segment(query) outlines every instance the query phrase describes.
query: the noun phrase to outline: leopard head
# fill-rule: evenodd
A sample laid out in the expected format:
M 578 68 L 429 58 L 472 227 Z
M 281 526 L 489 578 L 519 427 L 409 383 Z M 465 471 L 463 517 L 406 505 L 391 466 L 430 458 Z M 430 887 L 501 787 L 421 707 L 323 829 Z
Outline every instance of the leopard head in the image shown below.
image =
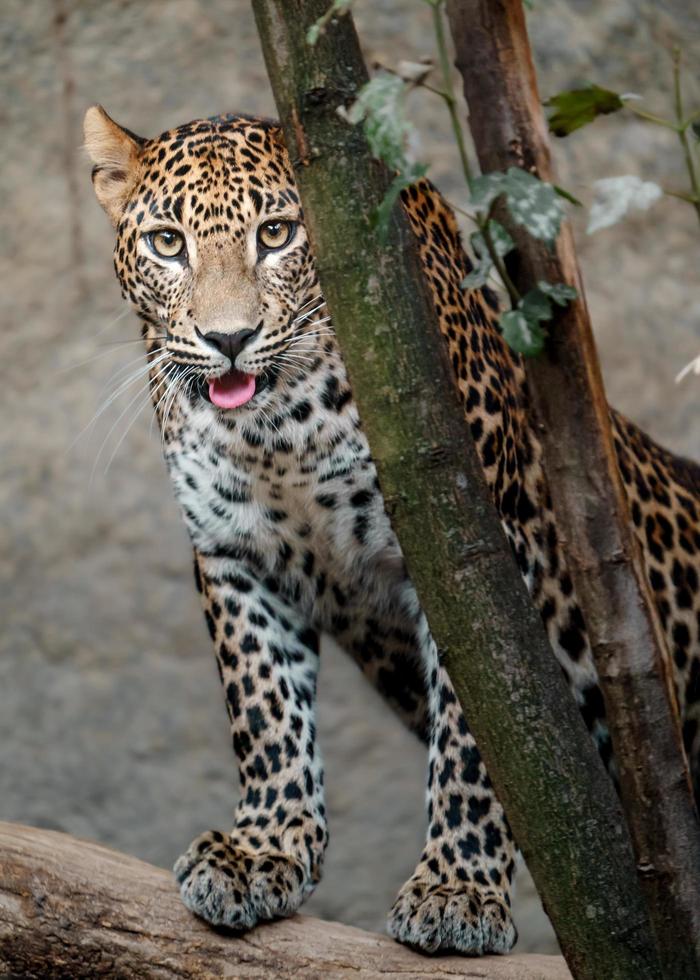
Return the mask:
M 146 140 L 115 123 L 100 106 L 89 108 L 84 123 L 86 147 L 94 165 L 92 175 L 96 196 L 116 229 L 115 268 L 123 293 L 145 322 L 148 338 L 160 341 L 162 356 L 197 380 L 202 394 L 220 409 L 229 410 L 260 400 L 254 396 L 299 372 L 318 346 L 310 341 L 331 329 L 313 331 L 321 319 L 322 301 L 290 164 L 278 124 L 235 115 L 195 121 Z

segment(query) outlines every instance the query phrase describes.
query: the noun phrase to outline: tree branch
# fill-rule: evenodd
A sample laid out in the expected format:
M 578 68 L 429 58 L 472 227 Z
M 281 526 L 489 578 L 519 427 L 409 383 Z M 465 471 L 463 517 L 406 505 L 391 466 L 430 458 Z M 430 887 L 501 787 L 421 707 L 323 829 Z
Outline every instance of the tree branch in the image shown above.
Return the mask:
M 116 980 L 139 978 L 158 980 L 205 980 L 221 977 L 267 980 L 332 980 L 336 978 L 404 980 L 448 980 L 456 977 L 489 980 L 571 980 L 562 957 L 527 955 L 471 961 L 455 957 L 428 960 L 385 937 L 334 923 L 303 916 L 262 926 L 241 937 L 219 934 L 189 913 L 181 903 L 172 874 L 99 845 L 54 832 L 0 822 L 0 976 L 25 980 L 93 980 L 101 976 Z
M 666 978 L 700 976 L 700 835 L 685 763 L 669 658 L 662 655 L 665 643 L 652 603 L 641 552 L 634 535 L 614 449 L 608 407 L 569 225 L 565 223 L 554 252 L 504 218 L 518 248 L 511 272 L 522 294 L 542 280 L 574 284 L 580 298 L 554 317 L 545 354 L 525 361 L 534 419 L 538 424 L 559 533 L 582 609 L 603 691 L 620 780 L 621 794 L 636 853 L 641 888 L 645 894 Z M 550 154 L 521 0 L 447 0 L 447 10 L 470 115 L 470 125 L 483 173 L 519 166 L 553 183 Z
M 267 66 L 296 174 L 323 290 L 331 311 L 382 486 L 409 569 L 461 703 L 569 962 L 576 964 L 577 976 L 593 979 L 659 977 L 620 806 L 557 665 L 503 533 L 475 451 L 413 235 L 401 208 L 395 208 L 387 244 L 380 241 L 368 222 L 389 184 L 385 171 L 371 156 L 361 131 L 342 122 L 336 109 L 351 102 L 368 76 L 350 16 L 331 22 L 313 49 L 304 41 L 309 27 L 326 10 L 327 0 L 252 0 Z M 477 546 L 482 556 L 476 565 L 468 558 Z

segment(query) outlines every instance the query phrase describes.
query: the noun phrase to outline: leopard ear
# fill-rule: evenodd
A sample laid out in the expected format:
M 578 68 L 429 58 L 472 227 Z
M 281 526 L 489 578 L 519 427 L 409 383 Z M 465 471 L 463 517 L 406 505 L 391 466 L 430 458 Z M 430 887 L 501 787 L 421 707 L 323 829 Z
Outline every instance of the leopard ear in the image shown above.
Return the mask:
M 85 147 L 94 164 L 92 172 L 93 185 L 99 202 L 115 226 L 119 223 L 124 209 L 138 176 L 140 153 L 146 141 L 120 126 L 109 116 L 101 106 L 97 105 L 87 109 L 84 122 Z

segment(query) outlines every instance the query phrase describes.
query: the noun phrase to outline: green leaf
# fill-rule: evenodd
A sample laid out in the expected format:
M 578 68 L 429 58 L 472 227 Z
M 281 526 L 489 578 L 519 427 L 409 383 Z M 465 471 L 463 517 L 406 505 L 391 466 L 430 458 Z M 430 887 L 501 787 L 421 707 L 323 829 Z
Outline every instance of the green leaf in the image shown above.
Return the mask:
M 460 283 L 462 289 L 478 288 L 485 285 L 492 271 L 493 263 L 487 245 L 481 232 L 473 232 L 470 239 L 472 250 L 477 260 L 475 267 Z M 497 256 L 503 257 L 515 248 L 515 244 L 506 229 L 498 222 L 494 220 L 488 220 L 488 233 Z
M 307 31 L 306 40 L 308 45 L 313 46 L 317 43 L 321 33 L 321 28 L 317 20 Z
M 307 30 L 306 41 L 310 46 L 314 46 L 330 21 L 335 17 L 344 15 L 349 11 L 354 0 L 333 0 L 333 2 L 323 15 Z
M 619 94 L 592 84 L 583 88 L 565 91 L 548 99 L 544 105 L 553 110 L 548 119 L 549 131 L 557 136 L 563 137 L 592 122 L 599 116 L 616 112 L 624 108 L 624 101 Z
M 466 275 L 462 280 L 459 287 L 464 290 L 480 288 L 486 284 L 491 273 L 493 266 L 490 256 L 488 254 L 478 258 L 476 263 L 471 272 Z
M 350 123 L 355 125 L 361 122 L 373 156 L 383 161 L 390 169 L 404 174 L 411 181 L 426 173 L 426 168 L 416 162 L 414 153 L 417 142 L 417 135 L 414 125 L 406 118 L 405 97 L 411 86 L 395 74 L 380 72 L 360 89 L 357 99 L 347 110 L 339 109 L 339 113 Z
M 517 308 L 506 312 L 500 317 L 499 324 L 506 343 L 515 351 L 526 356 L 534 356 L 542 351 L 546 337 L 546 330 L 543 325 L 551 320 L 553 313 L 552 302 L 563 306 L 578 296 L 576 290 L 567 284 L 559 283 L 554 284 L 540 280 L 537 285 L 519 300 Z
M 568 302 L 576 300 L 578 296 L 577 290 L 573 287 L 564 283 L 550 283 L 546 281 L 540 280 L 537 285 L 537 289 L 551 299 L 552 301 L 561 306 L 566 306 Z
M 385 243 L 387 239 L 391 213 L 397 199 L 402 190 L 427 174 L 427 166 L 418 162 L 413 154 L 417 143 L 417 133 L 412 123 L 405 116 L 405 96 L 412 86 L 399 76 L 388 72 L 380 72 L 361 88 L 355 101 L 348 109 L 340 108 L 337 112 L 349 123 L 355 125 L 361 123 L 373 156 L 382 161 L 396 174 L 383 199 L 371 216 L 371 224 L 376 229 L 380 242 Z
M 564 214 L 563 205 L 554 187 L 526 171 L 519 168 L 510 168 L 504 176 L 504 188 L 506 195 L 506 203 L 511 216 L 516 223 L 521 224 L 534 237 L 544 241 L 551 245 L 557 239 Z
M 485 213 L 489 211 L 492 204 L 505 190 L 506 175 L 501 172 L 492 172 L 475 178 L 472 182 L 470 202 L 472 207 L 476 212 Z
M 700 139 L 700 121 L 692 123 L 691 128 L 696 138 Z
M 519 301 L 518 306 L 529 322 L 538 321 L 545 321 L 551 319 L 552 313 L 551 302 L 545 293 L 536 287 L 531 290 Z
M 515 243 L 505 228 L 498 222 L 492 219 L 488 221 L 487 228 L 488 234 L 492 244 L 498 256 L 503 257 L 510 253 L 515 247 Z M 471 239 L 472 245 L 479 255 L 484 253 L 488 254 L 488 248 L 481 232 L 472 233 Z
M 545 334 L 537 319 L 530 319 L 522 309 L 508 310 L 500 316 L 499 325 L 504 339 L 510 348 L 516 352 L 528 356 L 534 356 L 542 352 L 545 340 Z
M 523 225 L 533 237 L 543 240 L 550 244 L 556 240 L 564 213 L 559 192 L 551 185 L 522 169 L 512 167 L 506 173 L 492 172 L 476 178 L 472 181 L 470 204 L 477 213 L 488 214 L 497 198 L 505 193 L 507 206 L 512 218 L 519 224 Z
M 470 243 L 472 252 L 476 262 L 473 269 L 462 281 L 460 285 L 462 289 L 478 288 L 486 284 L 487 280 L 493 269 L 493 263 L 490 255 L 483 238 L 480 232 L 473 232 L 470 236 Z

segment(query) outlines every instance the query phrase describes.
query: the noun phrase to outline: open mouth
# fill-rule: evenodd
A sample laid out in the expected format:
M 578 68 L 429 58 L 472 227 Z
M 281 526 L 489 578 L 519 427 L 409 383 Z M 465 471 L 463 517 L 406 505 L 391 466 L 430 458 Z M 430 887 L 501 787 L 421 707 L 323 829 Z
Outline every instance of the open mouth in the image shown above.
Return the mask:
M 249 402 L 254 396 L 256 392 L 256 376 L 234 369 L 217 378 L 208 380 L 208 391 L 210 402 L 221 409 L 235 409 Z

